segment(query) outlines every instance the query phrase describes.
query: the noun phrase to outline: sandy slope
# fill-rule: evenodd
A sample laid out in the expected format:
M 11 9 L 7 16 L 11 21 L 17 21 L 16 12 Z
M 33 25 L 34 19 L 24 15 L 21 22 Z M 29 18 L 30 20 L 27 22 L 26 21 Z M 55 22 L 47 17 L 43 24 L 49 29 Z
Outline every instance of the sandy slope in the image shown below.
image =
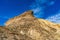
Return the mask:
M 28 12 L 24 12 L 24 13 L 20 15 L 10 19 L 5 23 L 5 27 L 0 27 L 0 34 L 1 36 L 0 35 L 0 40 L 60 40 L 60 24 L 56 24 L 43 19 L 39 19 L 34 17 L 33 14 L 33 12 L 31 11 L 26 11 Z M 1 33 L 1 32 L 2 32 L 3 33 Z M 3 36 L 2 37 L 2 35 L 3 35 Z

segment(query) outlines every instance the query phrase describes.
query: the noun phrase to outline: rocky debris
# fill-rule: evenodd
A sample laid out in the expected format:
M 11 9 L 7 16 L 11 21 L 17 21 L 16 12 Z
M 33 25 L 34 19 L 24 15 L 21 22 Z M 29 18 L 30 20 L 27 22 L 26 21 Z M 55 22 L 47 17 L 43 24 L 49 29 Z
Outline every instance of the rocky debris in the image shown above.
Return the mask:
M 26 11 L 28 12 L 24 12 L 24 13 L 20 15 L 10 19 L 6 22 L 4 27 L 0 27 L 0 40 L 60 40 L 60 24 L 56 24 L 48 21 L 46 20 L 36 18 L 33 16 L 33 12 L 31 11 Z

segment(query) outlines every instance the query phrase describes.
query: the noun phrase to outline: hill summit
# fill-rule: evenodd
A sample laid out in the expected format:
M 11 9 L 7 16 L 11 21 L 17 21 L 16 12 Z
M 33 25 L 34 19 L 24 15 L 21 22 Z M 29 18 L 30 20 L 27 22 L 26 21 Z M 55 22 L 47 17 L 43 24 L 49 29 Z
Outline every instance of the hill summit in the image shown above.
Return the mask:
M 34 17 L 33 15 L 33 11 L 30 10 L 30 11 L 25 12 L 20 15 L 10 19 L 6 22 L 4 27 L 1 26 L 0 29 L 0 40 L 60 40 L 60 24 L 56 24 L 43 19 L 39 19 Z

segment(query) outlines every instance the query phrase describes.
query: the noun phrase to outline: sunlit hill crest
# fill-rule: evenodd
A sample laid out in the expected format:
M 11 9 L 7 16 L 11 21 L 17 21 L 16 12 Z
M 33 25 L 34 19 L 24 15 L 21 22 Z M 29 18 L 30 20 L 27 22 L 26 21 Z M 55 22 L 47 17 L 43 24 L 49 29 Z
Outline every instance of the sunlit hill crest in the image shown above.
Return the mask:
M 1 32 L 0 36 L 0 40 L 2 39 L 5 40 L 60 40 L 60 24 L 56 24 L 43 19 L 39 19 L 34 17 L 33 13 L 34 12 L 30 10 L 30 11 L 25 12 L 20 15 L 10 19 L 6 22 L 4 27 L 0 27 L 0 34 Z M 3 34 L 3 38 L 2 36 Z

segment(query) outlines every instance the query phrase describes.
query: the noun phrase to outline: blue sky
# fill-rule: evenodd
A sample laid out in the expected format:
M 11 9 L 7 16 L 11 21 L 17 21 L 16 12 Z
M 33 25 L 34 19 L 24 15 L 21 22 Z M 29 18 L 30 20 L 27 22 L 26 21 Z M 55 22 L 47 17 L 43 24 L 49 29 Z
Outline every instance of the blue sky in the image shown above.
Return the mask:
M 18 15 L 24 12 L 25 11 L 29 10 L 33 10 L 34 12 L 34 16 L 38 18 L 42 18 L 56 23 L 59 23 L 60 21 L 59 22 L 60 16 L 60 0 L 0 0 L 0 25 L 4 25 L 4 24 L 8 19 L 13 18 L 13 17 Z M 56 17 L 56 15 L 57 15 L 57 16 Z M 52 21 L 52 19 L 53 19 L 53 20 Z M 57 20 L 59 21 L 56 21 Z

